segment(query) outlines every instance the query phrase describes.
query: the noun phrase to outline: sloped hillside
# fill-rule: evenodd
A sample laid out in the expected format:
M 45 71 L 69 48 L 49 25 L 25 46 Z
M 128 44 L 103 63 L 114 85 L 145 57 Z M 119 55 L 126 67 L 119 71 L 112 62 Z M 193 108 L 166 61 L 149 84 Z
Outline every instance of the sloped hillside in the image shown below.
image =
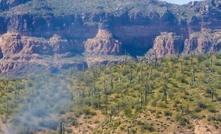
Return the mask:
M 221 93 L 220 89 L 221 59 L 221 53 L 218 52 L 209 54 L 198 54 L 184 55 L 180 57 L 173 55 L 167 58 L 163 58 L 159 59 L 155 58 L 151 61 L 143 59 L 137 62 L 125 58 L 123 63 L 119 65 L 111 65 L 108 67 L 102 66 L 98 68 L 93 67 L 79 72 L 76 68 L 55 75 L 48 73 L 43 74 L 39 76 L 31 76 L 24 79 L 8 79 L 2 78 L 0 82 L 1 86 L 1 98 L 0 111 L 2 123 L 1 125 L 2 133 L 15 133 L 19 134 L 44 133 L 57 133 L 61 130 L 59 126 L 60 122 L 63 122 L 62 130 L 65 134 L 74 133 L 135 133 L 194 133 L 219 133 L 221 129 L 221 116 L 220 109 Z

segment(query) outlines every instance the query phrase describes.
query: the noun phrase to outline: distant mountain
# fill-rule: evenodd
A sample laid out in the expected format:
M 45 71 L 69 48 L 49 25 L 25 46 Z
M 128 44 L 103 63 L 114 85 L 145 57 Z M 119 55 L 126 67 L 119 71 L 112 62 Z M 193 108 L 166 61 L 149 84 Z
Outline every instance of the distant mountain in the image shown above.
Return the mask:
M 221 48 L 221 7 L 220 0 L 207 0 L 199 2 L 193 2 L 183 5 L 177 5 L 155 0 L 94 0 L 93 2 L 89 0 L 3 0 L 0 3 L 0 49 L 1 47 L 0 56 L 0 72 L 4 74 L 15 75 L 22 75 L 47 69 L 54 72 L 60 69 L 66 69 L 72 67 L 80 68 L 94 65 L 119 63 L 124 61 L 125 52 L 129 54 L 128 58 L 136 58 L 136 56 L 142 56 L 153 50 L 159 56 L 163 56 L 171 54 L 183 53 L 187 54 L 194 51 L 206 53 L 212 51 L 219 51 Z

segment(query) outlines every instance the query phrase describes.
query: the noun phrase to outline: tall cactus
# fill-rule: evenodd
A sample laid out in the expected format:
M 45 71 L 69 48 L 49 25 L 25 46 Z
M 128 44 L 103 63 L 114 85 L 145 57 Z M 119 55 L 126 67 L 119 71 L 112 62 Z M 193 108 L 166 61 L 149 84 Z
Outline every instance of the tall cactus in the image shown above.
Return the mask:
M 152 93 L 152 89 L 151 84 L 149 84 L 148 89 L 148 93 Z
M 8 105 L 8 101 L 6 101 L 6 115 L 8 115 L 9 106 Z
M 193 57 L 191 52 L 191 56 L 190 60 L 191 66 L 193 63 Z
M 59 134 L 63 134 L 63 122 L 61 121 L 59 125 L 60 125 L 59 128 Z
M 193 66 L 191 70 L 192 70 L 192 73 L 190 81 L 190 87 L 192 87 L 194 83 L 195 79 L 195 72 Z
M 143 70 L 143 65 L 141 60 L 140 65 L 140 77 L 142 80 Z
M 213 102 L 214 100 L 214 89 L 211 93 L 211 98 Z
M 152 73 L 152 67 L 150 67 L 149 70 L 149 78 L 151 81 Z
M 100 93 L 98 93 L 98 110 L 100 110 Z
M 140 93 L 139 99 L 139 103 L 141 109 L 142 107 L 142 93 Z
M 94 96 L 96 92 L 96 89 L 94 87 L 92 90 L 93 94 L 92 95 Z
M 124 60 L 124 65 L 126 65 L 127 59 L 127 53 L 125 48 Z
M 192 73 L 193 81 L 195 81 L 195 71 L 193 67 L 192 68 Z
M 218 85 L 220 85 L 221 76 L 218 76 Z
M 147 100 L 147 90 L 145 88 L 144 93 L 144 101 L 146 104 Z
M 5 80 L 5 89 L 7 93 L 8 91 L 8 80 Z
M 183 60 L 181 58 L 180 63 L 180 70 L 182 74 L 183 72 Z
M 154 65 L 155 68 L 159 67 L 158 66 L 158 62 L 157 64 L 158 61 L 157 56 L 155 51 Z
M 167 102 L 167 89 L 166 78 L 165 76 L 165 80 L 163 88 L 164 100 L 166 104 Z
M 130 69 L 130 80 L 129 78 L 130 82 L 131 84 L 132 78 L 132 69 Z
M 109 121 L 111 122 L 112 120 L 113 110 L 112 112 L 112 107 L 110 105 L 110 112 L 109 117 L 110 117 Z
M 111 72 L 110 79 L 110 85 L 113 90 L 113 81 L 112 74 Z
M 106 109 L 105 112 L 107 115 L 107 108 L 108 102 L 107 95 L 107 91 L 105 79 L 103 76 L 103 87 L 105 98 Z

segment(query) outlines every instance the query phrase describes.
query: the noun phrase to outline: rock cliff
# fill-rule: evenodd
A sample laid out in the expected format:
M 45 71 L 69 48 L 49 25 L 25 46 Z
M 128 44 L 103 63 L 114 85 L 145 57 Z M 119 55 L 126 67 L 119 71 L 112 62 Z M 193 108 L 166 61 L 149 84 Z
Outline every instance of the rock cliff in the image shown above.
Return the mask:
M 193 51 L 202 52 L 206 52 L 220 50 L 221 38 L 220 40 L 221 22 L 221 4 L 220 0 L 207 0 L 199 2 L 193 2 L 183 5 L 178 5 L 156 0 L 142 0 L 138 1 L 130 0 L 125 1 L 121 0 L 117 1 L 103 0 L 89 1 L 91 0 L 65 0 L 61 1 L 55 0 L 1 0 L 0 5 L 0 72 L 3 73 L 13 72 L 13 70 L 25 72 L 36 65 L 51 70 L 64 69 L 75 66 L 81 67 L 82 63 L 86 66 L 94 64 L 105 64 L 118 63 L 122 62 L 122 56 L 126 51 L 132 58 L 143 55 L 151 49 L 155 49 L 157 56 L 165 56 L 170 54 L 185 53 L 189 53 Z M 92 54 L 94 58 L 90 58 Z

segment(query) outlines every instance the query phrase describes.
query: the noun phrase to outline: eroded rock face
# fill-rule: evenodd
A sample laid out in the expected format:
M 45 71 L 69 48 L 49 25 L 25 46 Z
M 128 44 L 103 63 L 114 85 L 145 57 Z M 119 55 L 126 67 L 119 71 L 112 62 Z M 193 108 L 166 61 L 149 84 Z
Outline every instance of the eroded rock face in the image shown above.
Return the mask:
M 0 0 L 0 10 L 4 10 L 14 7 L 18 5 L 26 2 L 30 0 Z
M 221 32 L 214 32 L 210 30 L 204 30 L 200 32 L 195 32 L 191 34 L 190 35 L 189 39 L 187 39 L 183 40 L 180 36 L 176 36 L 175 33 L 161 33 L 161 35 L 156 37 L 153 48 L 158 56 L 165 56 L 165 55 L 181 53 L 188 54 L 194 51 L 200 53 L 205 53 L 217 51 L 220 51 L 221 47 Z
M 114 55 L 122 53 L 121 52 L 121 42 L 117 40 L 116 40 L 112 37 L 111 33 L 105 30 L 99 29 L 97 34 L 95 38 L 91 39 L 89 39 L 86 41 L 84 47 L 85 45 L 85 52 L 99 54 L 114 54 Z
M 0 38 L 0 44 L 3 56 L 4 57 L 9 57 L 15 54 L 20 52 L 23 48 L 23 44 L 22 43 L 20 34 L 16 33 L 9 33 L 2 35 Z
M 190 35 L 190 38 L 185 40 L 185 46 L 184 53 L 189 53 L 193 51 L 196 51 L 200 53 L 205 53 L 210 52 L 219 51 L 221 46 L 220 47 L 221 39 L 221 32 L 204 31 L 200 32 L 194 33 Z
M 182 52 L 183 48 L 184 47 L 182 38 L 179 36 L 175 35 L 175 33 L 169 33 L 163 32 L 159 37 L 158 35 L 154 41 L 154 43 L 153 48 L 158 56 L 163 56 L 172 54 L 176 54 Z
M 114 1 L 104 0 L 100 2 L 99 6 L 90 1 L 75 0 L 72 4 L 67 0 L 52 2 L 44 0 L 0 0 L 0 11 L 4 11 L 0 16 L 0 72 L 6 72 L 10 70 L 14 70 L 22 64 L 33 63 L 42 65 L 48 68 L 66 68 L 84 63 L 91 64 L 100 64 L 121 63 L 123 59 L 116 60 L 110 59 L 115 56 L 124 55 L 124 50 L 134 57 L 145 55 L 150 49 L 154 49 L 158 56 L 165 56 L 170 54 L 185 53 L 191 53 L 192 51 L 207 52 L 221 49 L 220 31 L 221 27 L 220 23 L 221 5 L 219 0 L 207 0 L 199 2 L 191 2 L 185 5 L 174 5 L 166 2 L 154 0 L 142 0 L 136 1 L 132 0 L 122 1 Z M 92 58 L 87 58 L 92 54 L 96 55 Z M 88 57 L 83 57 L 88 53 Z M 65 4 L 62 6 L 59 4 Z M 67 9 L 62 7 L 68 7 Z M 78 57 L 80 54 L 82 57 Z

